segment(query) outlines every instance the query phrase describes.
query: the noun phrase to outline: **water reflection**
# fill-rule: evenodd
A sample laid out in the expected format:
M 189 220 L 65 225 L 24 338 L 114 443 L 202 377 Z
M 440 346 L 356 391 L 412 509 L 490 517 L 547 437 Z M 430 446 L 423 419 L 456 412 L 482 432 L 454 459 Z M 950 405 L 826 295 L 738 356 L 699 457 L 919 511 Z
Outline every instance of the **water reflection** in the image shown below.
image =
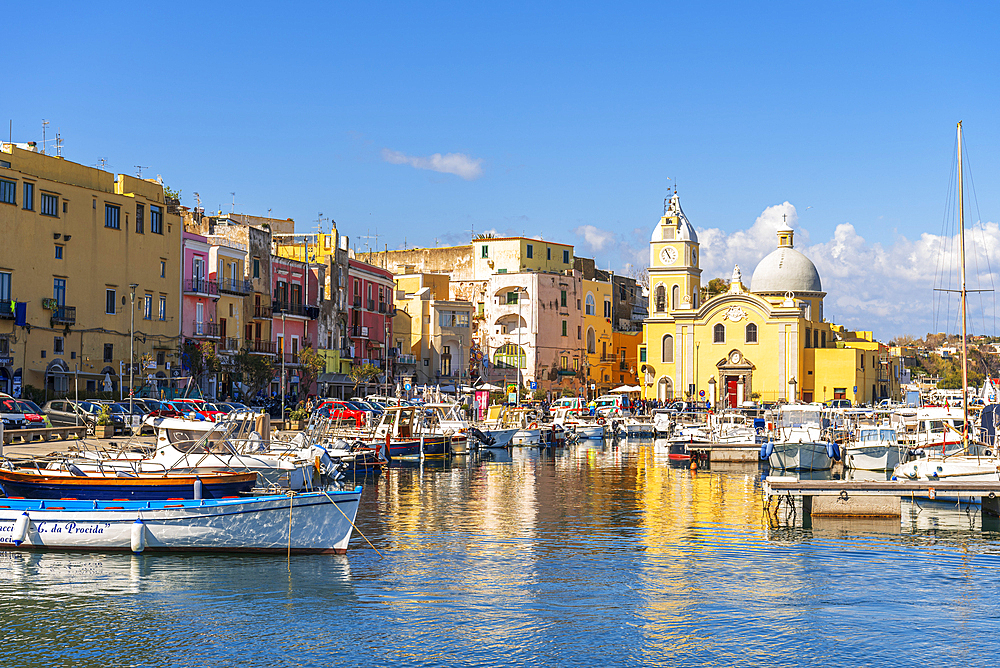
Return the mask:
M 356 537 L 348 557 L 245 557 L 229 555 L 163 555 L 0 553 L 0 583 L 3 666 L 23 661 L 26 646 L 32 663 L 244 666 L 327 665 L 759 665 L 923 663 L 944 655 L 963 665 L 985 665 L 996 650 L 991 622 L 1000 593 L 997 575 L 998 533 L 980 531 L 977 506 L 905 501 L 900 521 L 805 519 L 800 511 L 772 518 L 765 513 L 758 464 L 710 470 L 671 467 L 667 450 L 655 442 L 607 440 L 556 449 L 516 448 L 497 460 L 475 455 L 452 464 L 394 469 L 366 485 L 357 524 L 385 558 Z

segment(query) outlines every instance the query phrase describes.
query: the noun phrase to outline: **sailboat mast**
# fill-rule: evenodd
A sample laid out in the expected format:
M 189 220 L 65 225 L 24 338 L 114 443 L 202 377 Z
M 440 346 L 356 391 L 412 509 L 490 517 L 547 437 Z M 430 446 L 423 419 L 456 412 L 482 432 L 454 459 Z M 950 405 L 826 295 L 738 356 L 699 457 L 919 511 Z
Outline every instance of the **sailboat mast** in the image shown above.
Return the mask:
M 967 340 L 967 299 L 965 253 L 964 206 L 962 143 L 962 120 L 957 123 L 958 153 L 958 203 L 960 242 L 960 284 L 961 298 L 962 362 L 963 414 L 963 450 L 967 450 L 968 446 L 968 363 Z

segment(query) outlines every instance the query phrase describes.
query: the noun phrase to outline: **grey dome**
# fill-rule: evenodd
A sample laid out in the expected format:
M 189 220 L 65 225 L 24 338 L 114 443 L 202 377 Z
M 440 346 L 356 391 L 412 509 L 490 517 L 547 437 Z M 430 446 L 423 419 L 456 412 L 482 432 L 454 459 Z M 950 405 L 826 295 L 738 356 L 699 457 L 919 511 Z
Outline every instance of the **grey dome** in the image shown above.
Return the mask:
M 803 254 L 791 247 L 784 246 L 778 248 L 762 259 L 755 269 L 751 281 L 751 291 L 757 293 L 814 292 L 822 292 L 821 280 L 815 265 Z

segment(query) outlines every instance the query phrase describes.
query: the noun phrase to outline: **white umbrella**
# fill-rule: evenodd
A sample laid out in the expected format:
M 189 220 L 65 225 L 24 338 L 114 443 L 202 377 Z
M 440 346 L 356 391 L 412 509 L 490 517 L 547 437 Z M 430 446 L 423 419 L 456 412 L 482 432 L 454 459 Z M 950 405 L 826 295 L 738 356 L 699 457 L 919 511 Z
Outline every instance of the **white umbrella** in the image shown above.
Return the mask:
M 630 392 L 635 391 L 632 386 L 623 385 L 616 388 L 609 390 L 609 393 L 626 393 Z
M 486 383 L 482 385 L 474 388 L 475 390 L 494 391 L 498 391 L 503 389 L 503 388 L 493 385 L 489 383 Z

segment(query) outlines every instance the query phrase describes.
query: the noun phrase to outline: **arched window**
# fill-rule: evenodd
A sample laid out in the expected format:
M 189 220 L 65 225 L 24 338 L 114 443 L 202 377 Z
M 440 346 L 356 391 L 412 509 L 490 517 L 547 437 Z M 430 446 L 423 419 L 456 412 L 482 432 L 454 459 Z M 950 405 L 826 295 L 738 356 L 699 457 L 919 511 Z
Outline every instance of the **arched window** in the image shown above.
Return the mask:
M 714 326 L 713 331 L 714 338 L 713 339 L 714 343 L 725 343 L 725 326 L 721 323 Z
M 672 382 L 669 377 L 661 377 L 657 384 L 657 399 L 662 400 L 660 401 L 671 399 L 673 398 L 673 391 Z
M 678 285 L 674 285 L 672 289 L 672 309 L 678 309 L 680 305 L 680 289 Z
M 655 287 L 655 310 L 658 312 L 664 312 L 666 309 L 666 292 L 665 288 L 661 283 Z
M 758 343 L 758 330 L 757 325 L 753 323 L 749 323 L 745 329 L 745 343 Z
M 699 293 L 697 289 L 695 289 L 693 293 L 692 304 L 693 304 L 693 308 L 697 309 L 699 304 L 698 305 L 699 299 Z
M 586 303 L 585 310 L 586 315 L 596 315 L 596 303 L 593 294 L 588 292 L 586 296 L 585 305 Z
M 673 363 L 674 342 L 671 334 L 665 334 L 662 340 L 662 345 L 661 360 L 665 363 Z
M 525 354 L 523 348 L 513 343 L 509 343 L 501 346 L 497 349 L 494 355 L 494 366 L 498 368 L 525 368 Z
M 596 353 L 596 336 L 594 328 L 588 328 L 587 335 L 587 351 L 590 355 Z

